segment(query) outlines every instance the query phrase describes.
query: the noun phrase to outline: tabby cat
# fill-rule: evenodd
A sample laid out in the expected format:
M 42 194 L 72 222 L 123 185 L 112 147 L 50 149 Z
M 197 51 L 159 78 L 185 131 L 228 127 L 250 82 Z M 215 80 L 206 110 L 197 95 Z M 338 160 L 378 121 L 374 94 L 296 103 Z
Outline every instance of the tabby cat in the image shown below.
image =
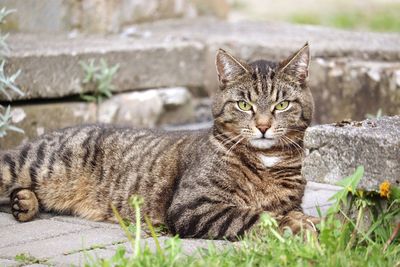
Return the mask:
M 301 175 L 301 164 L 303 153 L 303 133 L 312 120 L 313 101 L 307 82 L 310 57 L 308 44 L 288 58 L 278 63 L 261 60 L 249 64 L 234 57 L 221 49 L 216 54 L 216 65 L 220 86 L 214 97 L 212 109 L 215 122 L 210 130 L 171 132 L 147 129 L 135 129 L 102 125 L 73 127 L 43 135 L 34 141 L 0 153 L 0 195 L 10 195 L 13 216 L 20 222 L 31 221 L 40 210 L 67 213 L 91 220 L 116 222 L 111 205 L 115 206 L 123 217 L 133 219 L 134 214 L 128 203 L 129 197 L 136 194 L 144 198 L 143 213 L 147 214 L 154 224 L 165 224 L 171 233 L 193 238 L 234 239 L 242 235 L 256 224 L 263 212 L 267 212 L 277 219 L 281 227 L 289 227 L 295 232 L 302 228 L 312 228 L 317 219 L 303 214 L 300 207 L 306 182 Z

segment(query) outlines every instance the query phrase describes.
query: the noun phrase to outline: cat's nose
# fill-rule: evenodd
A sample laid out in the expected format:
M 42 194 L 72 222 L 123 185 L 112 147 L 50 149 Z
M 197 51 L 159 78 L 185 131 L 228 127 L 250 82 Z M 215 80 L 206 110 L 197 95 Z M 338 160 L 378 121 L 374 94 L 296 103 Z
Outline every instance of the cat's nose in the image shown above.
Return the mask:
M 258 125 L 257 127 L 263 135 L 267 132 L 266 131 L 271 127 L 268 125 Z

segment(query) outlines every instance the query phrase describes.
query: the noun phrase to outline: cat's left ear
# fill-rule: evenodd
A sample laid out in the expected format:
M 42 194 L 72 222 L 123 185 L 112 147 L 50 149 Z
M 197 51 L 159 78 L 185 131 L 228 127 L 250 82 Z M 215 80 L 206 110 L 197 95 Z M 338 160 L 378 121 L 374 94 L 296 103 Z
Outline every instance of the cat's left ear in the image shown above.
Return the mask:
M 289 75 L 295 78 L 299 81 L 301 85 L 304 85 L 307 81 L 309 71 L 310 59 L 310 54 L 308 41 L 304 46 L 288 58 L 279 63 L 279 69 L 280 71 Z

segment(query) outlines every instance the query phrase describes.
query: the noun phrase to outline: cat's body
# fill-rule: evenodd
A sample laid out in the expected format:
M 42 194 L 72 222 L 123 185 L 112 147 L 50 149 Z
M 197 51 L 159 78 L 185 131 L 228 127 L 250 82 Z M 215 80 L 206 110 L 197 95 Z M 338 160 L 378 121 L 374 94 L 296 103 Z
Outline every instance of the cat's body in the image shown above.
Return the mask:
M 305 128 L 309 125 L 312 113 L 312 100 L 309 89 L 293 78 L 298 76 L 279 71 L 279 66 L 261 60 L 249 66 L 238 61 L 221 50 L 217 56 L 217 66 L 222 90 L 215 96 L 213 111 L 215 119 L 214 125 L 210 130 L 178 132 L 165 132 L 153 130 L 138 130 L 101 125 L 85 126 L 65 129 L 41 136 L 36 141 L 25 144 L 16 149 L 0 153 L 0 195 L 11 194 L 11 203 L 14 216 L 21 221 L 31 220 L 38 211 L 38 204 L 45 210 L 71 213 L 88 219 L 100 221 L 115 221 L 111 205 L 115 206 L 123 217 L 132 219 L 134 215 L 127 200 L 136 193 L 144 198 L 143 213 L 147 214 L 154 224 L 165 224 L 172 233 L 177 233 L 182 237 L 215 238 L 227 238 L 232 239 L 250 229 L 258 220 L 262 212 L 270 212 L 284 226 L 290 226 L 295 232 L 301 227 L 307 227 L 308 216 L 302 214 L 300 205 L 306 181 L 301 177 L 302 139 Z M 273 121 L 284 115 L 281 110 L 272 119 L 271 103 L 282 103 L 290 101 L 286 108 L 291 110 L 293 116 L 285 119 L 288 126 L 284 129 Z M 284 70 L 300 55 L 301 49 L 289 62 Z M 275 127 L 275 132 L 271 137 L 269 130 Z M 249 111 L 244 101 L 254 109 Z

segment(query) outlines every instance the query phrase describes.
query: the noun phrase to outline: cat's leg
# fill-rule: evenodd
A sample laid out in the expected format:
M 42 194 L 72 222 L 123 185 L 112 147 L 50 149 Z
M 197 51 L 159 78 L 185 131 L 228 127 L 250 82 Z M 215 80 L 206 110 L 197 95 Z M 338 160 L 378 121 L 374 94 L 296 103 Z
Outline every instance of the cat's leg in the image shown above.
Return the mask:
M 39 209 L 39 203 L 37 198 L 34 192 L 29 189 L 23 188 L 19 188 L 12 191 L 10 198 L 10 201 L 12 213 L 16 220 L 23 222 L 29 221 L 33 219 L 38 213 Z
M 289 212 L 285 215 L 283 216 L 278 216 L 277 219 L 278 220 L 280 229 L 284 230 L 285 228 L 289 228 L 295 234 L 299 233 L 302 230 L 311 230 L 309 231 L 317 232 L 317 230 L 316 225 L 320 223 L 320 218 L 304 214 L 302 211 L 298 210 L 294 210 Z

